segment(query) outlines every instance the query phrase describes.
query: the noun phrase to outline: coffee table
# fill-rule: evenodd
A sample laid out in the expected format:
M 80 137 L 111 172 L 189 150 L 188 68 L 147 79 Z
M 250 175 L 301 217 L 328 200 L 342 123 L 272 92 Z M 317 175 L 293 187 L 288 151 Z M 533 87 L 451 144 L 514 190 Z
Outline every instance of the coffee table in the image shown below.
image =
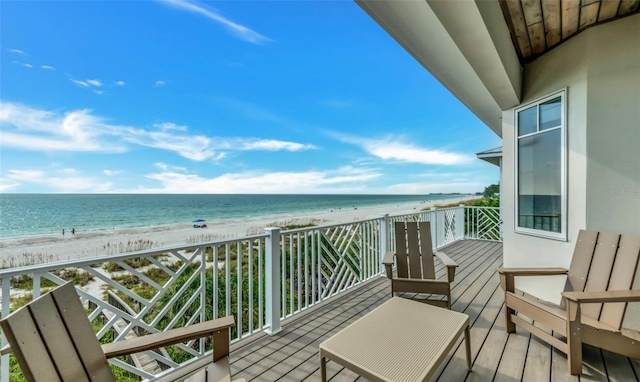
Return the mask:
M 471 372 L 469 317 L 461 313 L 398 297 L 394 297 L 322 343 L 319 351 L 322 382 L 326 382 L 326 358 L 334 361 L 372 381 L 428 381 L 464 331 L 466 349 L 467 367 Z

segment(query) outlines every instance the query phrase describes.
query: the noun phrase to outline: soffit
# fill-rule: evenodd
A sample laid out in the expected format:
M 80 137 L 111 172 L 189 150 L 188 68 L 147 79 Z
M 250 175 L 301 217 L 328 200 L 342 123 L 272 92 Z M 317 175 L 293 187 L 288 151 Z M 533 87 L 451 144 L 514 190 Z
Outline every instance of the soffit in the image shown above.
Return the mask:
M 511 34 L 512 40 L 520 61 L 523 65 L 528 63 L 567 40 L 588 28 L 596 25 L 640 12 L 640 0 L 499 0 L 505 20 Z
M 357 4 L 371 16 L 393 38 L 473 113 L 498 135 L 502 133 L 502 110 L 518 104 L 521 85 L 521 67 L 512 45 L 509 33 L 503 18 L 501 9 L 497 1 L 485 4 L 465 1 L 385 1 L 355 0 Z M 494 23 L 487 20 L 499 20 L 499 28 L 494 28 Z

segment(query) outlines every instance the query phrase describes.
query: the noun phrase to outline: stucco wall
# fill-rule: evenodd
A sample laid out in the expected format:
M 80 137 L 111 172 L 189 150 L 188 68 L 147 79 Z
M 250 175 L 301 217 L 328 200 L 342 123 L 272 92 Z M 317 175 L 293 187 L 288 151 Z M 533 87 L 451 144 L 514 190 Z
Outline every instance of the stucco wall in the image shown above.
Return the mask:
M 589 229 L 640 235 L 640 14 L 614 23 L 603 25 L 601 33 L 594 34 L 589 40 L 589 48 L 587 130 L 588 163 L 587 182 L 586 227 Z M 619 39 L 616 34 L 622 27 L 627 37 L 623 43 L 616 43 Z
M 640 185 L 640 14 L 625 19 L 591 28 L 554 49 L 525 68 L 524 75 L 522 104 L 528 103 L 567 87 L 567 201 L 568 205 L 567 242 L 515 233 L 514 202 L 514 164 L 514 109 L 503 111 L 503 169 L 502 173 L 504 218 L 504 266 L 511 267 L 569 266 L 579 229 L 591 229 L 640 234 L 640 195 L 634 193 Z M 518 281 L 517 287 L 542 298 L 557 301 L 564 284 L 564 276 L 539 281 L 524 278 Z M 628 195 L 613 194 L 611 188 L 629 190 Z

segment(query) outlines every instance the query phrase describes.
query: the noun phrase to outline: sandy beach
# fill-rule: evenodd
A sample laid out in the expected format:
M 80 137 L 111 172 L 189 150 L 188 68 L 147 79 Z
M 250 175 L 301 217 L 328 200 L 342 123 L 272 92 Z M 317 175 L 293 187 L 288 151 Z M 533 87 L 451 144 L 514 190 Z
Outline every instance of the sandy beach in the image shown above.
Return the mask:
M 94 257 L 145 249 L 160 248 L 191 244 L 200 242 L 239 237 L 263 233 L 265 227 L 287 224 L 301 224 L 328 225 L 376 218 L 385 213 L 392 216 L 413 213 L 439 205 L 447 205 L 478 197 L 472 196 L 461 196 L 460 198 L 422 202 L 414 202 L 390 205 L 331 210 L 300 214 L 290 214 L 232 220 L 207 221 L 207 228 L 194 228 L 189 224 L 161 226 L 119 230 L 87 232 L 78 232 L 74 235 L 44 236 L 2 240 L 0 244 L 0 266 L 6 268 L 35 263 L 72 260 L 72 259 Z

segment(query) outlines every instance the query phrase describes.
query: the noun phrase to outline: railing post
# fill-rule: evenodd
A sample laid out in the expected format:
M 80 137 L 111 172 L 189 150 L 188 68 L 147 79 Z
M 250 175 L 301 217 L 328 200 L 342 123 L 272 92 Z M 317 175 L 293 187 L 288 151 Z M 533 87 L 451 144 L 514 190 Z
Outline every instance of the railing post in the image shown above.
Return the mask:
M 11 286 L 10 281 L 10 277 L 2 278 L 2 300 L 1 307 L 2 317 L 8 316 L 10 312 L 10 304 L 11 300 L 10 296 Z M 0 364 L 0 380 L 3 382 L 9 382 L 9 356 L 8 354 L 1 357 Z M 7 343 L 6 336 L 2 332 L 1 344 L 0 346 L 4 347 Z
M 34 299 L 40 297 L 41 283 L 41 277 L 40 273 L 34 273 L 33 276 L 32 297 Z
M 380 236 L 380 262 L 381 264 L 385 255 L 389 250 L 389 234 L 388 230 L 389 224 L 389 215 L 384 213 L 383 213 L 378 216 L 380 216 L 379 220 L 380 228 L 379 226 Z
M 280 245 L 280 228 L 274 227 L 264 228 L 268 235 L 266 239 L 265 267 L 266 287 L 266 304 L 265 308 L 267 329 L 264 331 L 270 335 L 274 335 L 282 330 L 280 322 L 281 317 L 280 312 L 281 303 L 280 298 Z
M 465 239 L 464 238 L 464 216 L 465 206 L 464 204 L 460 204 L 458 208 L 455 212 L 455 231 L 456 229 L 455 236 L 455 240 Z
M 201 303 L 200 312 L 200 322 L 206 322 L 206 300 L 207 296 L 206 291 L 206 262 L 207 258 L 206 253 L 206 247 L 199 248 L 200 252 L 200 260 L 201 264 L 200 275 L 200 305 Z M 204 338 L 199 338 L 199 344 L 200 354 L 204 354 L 205 345 Z M 217 293 L 214 287 L 214 291 L 211 293 Z M 241 334 L 241 328 L 237 333 Z M 241 335 L 238 336 L 241 338 Z
M 438 208 L 434 206 L 434 207 L 430 208 L 433 213 L 433 221 L 431 222 L 432 230 L 432 236 L 433 240 L 432 245 L 434 246 L 433 250 L 437 250 L 439 247 L 439 233 Z

